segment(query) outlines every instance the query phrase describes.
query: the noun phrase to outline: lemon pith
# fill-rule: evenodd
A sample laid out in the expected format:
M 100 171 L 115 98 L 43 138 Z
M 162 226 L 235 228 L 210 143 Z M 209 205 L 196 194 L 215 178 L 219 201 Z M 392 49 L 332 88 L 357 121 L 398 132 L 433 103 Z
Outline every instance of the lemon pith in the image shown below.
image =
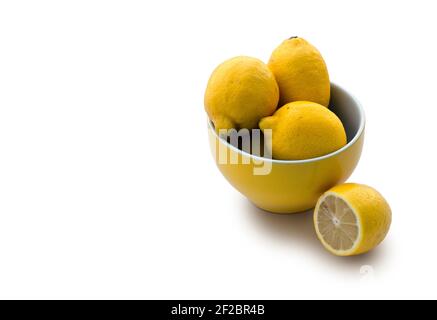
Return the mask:
M 379 192 L 369 186 L 351 183 L 347 183 L 334 187 L 321 196 L 315 208 L 314 221 L 316 232 L 319 239 L 327 250 L 336 255 L 341 256 L 347 256 L 363 254 L 371 250 L 380 244 L 386 236 L 390 227 L 392 217 L 391 210 L 387 202 Z

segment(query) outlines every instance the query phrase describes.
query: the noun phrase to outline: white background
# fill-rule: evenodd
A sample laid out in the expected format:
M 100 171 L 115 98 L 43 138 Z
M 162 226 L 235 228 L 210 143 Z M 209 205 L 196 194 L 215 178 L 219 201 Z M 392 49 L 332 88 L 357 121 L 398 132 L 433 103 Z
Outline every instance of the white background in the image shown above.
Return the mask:
M 5 1 L 0 4 L 0 298 L 282 298 L 436 298 L 437 271 L 436 242 L 437 213 L 435 208 L 436 172 L 437 58 L 435 1 L 183 1 Z M 369 184 L 384 194 L 393 209 L 393 226 L 385 242 L 374 252 L 357 258 L 336 258 L 325 251 L 315 237 L 310 215 L 276 216 L 258 210 L 228 184 L 216 168 L 209 151 L 202 95 L 211 71 L 219 62 L 236 55 L 253 55 L 267 61 L 272 50 L 284 39 L 296 35 L 304 37 L 320 49 L 329 67 L 332 80 L 352 91 L 364 105 L 367 117 L 366 139 L 362 158 L 350 181 Z

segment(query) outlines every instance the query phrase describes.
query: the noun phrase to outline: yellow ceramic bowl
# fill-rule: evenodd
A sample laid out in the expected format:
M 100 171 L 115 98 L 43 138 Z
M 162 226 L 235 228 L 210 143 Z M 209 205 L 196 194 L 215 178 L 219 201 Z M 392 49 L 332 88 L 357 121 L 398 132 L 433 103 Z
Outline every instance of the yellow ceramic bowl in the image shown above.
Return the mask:
M 257 156 L 241 150 L 218 136 L 213 127 L 212 123 L 208 120 L 209 137 L 211 149 L 218 168 L 227 180 L 240 192 L 257 206 L 265 210 L 276 213 L 296 213 L 308 210 L 314 207 L 320 195 L 333 186 L 343 182 L 351 175 L 359 160 L 362 149 L 364 137 L 365 118 L 363 110 L 359 102 L 348 92 L 336 84 L 331 84 L 331 97 L 330 108 L 341 120 L 345 128 L 348 139 L 347 145 L 333 153 L 320 157 L 312 159 L 293 161 L 278 160 Z

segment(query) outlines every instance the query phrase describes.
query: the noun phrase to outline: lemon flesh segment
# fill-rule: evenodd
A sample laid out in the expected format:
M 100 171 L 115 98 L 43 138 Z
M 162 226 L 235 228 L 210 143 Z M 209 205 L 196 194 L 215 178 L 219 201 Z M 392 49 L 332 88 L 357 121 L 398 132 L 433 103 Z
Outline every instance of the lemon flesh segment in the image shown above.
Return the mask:
M 316 224 L 323 243 L 332 251 L 337 253 L 350 251 L 351 249 L 355 247 L 359 237 L 359 223 L 356 215 L 347 203 L 342 199 L 333 195 L 328 195 L 322 201 L 316 214 Z

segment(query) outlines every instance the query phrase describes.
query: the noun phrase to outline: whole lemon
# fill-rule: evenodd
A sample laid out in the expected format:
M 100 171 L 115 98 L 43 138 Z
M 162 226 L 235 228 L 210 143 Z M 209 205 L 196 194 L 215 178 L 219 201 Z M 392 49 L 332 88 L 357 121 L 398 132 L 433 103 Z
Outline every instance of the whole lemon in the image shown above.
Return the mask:
M 280 92 L 280 105 L 295 101 L 312 101 L 328 107 L 330 98 L 330 81 L 326 63 L 318 50 L 303 38 L 293 37 L 285 41 L 274 50 L 268 63 L 268 65 L 274 74 L 278 84 Z
M 317 103 L 304 101 L 297 101 L 285 105 L 276 111 L 274 115 L 261 119 L 259 126 L 263 132 L 267 129 L 272 129 L 272 137 L 271 141 L 265 140 L 266 145 L 271 151 L 273 158 L 281 160 L 300 160 L 313 158 L 325 155 L 335 151 L 343 147 L 347 142 L 345 130 L 341 121 L 334 113 L 327 108 Z
M 389 230 L 392 219 L 392 213 L 389 205 L 382 195 L 376 190 L 368 186 L 354 183 L 348 183 L 336 186 L 329 190 L 320 197 L 316 206 L 314 214 L 314 223 L 317 235 L 324 247 L 332 253 L 339 256 L 347 256 L 363 254 L 371 250 L 380 244 L 386 236 Z
M 221 129 L 242 128 L 252 129 L 257 127 L 259 120 L 263 117 L 273 114 L 277 107 L 279 96 L 278 86 L 273 74 L 269 69 L 266 64 L 255 58 L 244 56 L 240 56 L 228 60 L 219 65 L 213 72 L 208 83 L 204 99 L 205 109 L 209 117 L 212 121 L 217 131 Z

